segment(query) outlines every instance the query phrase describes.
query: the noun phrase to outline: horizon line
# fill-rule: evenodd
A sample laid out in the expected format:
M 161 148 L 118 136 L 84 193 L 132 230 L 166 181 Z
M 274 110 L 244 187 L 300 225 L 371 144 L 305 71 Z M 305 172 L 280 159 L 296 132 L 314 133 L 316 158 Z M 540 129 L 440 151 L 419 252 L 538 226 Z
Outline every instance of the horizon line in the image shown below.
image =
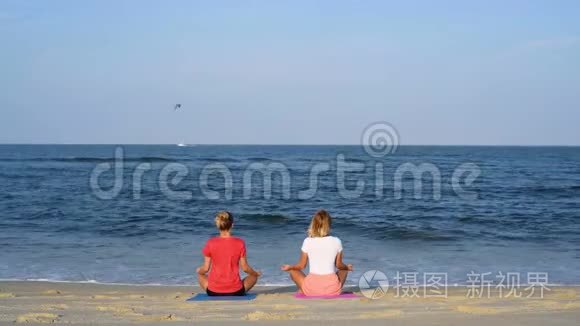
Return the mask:
M 399 144 L 398 147 L 418 147 L 422 146 L 441 147 L 580 147 L 580 144 Z M 178 146 L 177 144 L 171 143 L 0 143 L 0 146 L 19 146 L 23 145 L 34 146 L 88 146 Z M 197 144 L 187 144 L 183 147 L 208 146 L 365 146 L 361 144 L 327 144 L 322 143 L 318 144 L 279 144 L 257 143 L 241 143 L 237 144 L 233 143 L 201 143 Z

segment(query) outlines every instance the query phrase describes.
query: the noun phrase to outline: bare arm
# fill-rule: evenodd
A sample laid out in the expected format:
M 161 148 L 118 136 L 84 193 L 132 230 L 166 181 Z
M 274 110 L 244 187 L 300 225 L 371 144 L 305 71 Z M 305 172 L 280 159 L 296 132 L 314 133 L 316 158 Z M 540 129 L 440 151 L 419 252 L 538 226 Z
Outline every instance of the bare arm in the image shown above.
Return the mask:
M 241 257 L 240 260 L 240 266 L 243 271 L 249 275 L 255 276 L 257 277 L 261 276 L 261 273 L 256 271 L 248 264 L 247 259 L 246 257 Z
M 353 267 L 352 264 L 344 264 L 342 258 L 343 260 L 343 253 L 342 251 L 338 253 L 336 259 L 336 268 L 339 270 L 353 271 Z
M 210 269 L 211 265 L 211 258 L 209 257 L 204 257 L 204 263 L 195 271 L 199 274 L 204 275 L 208 273 Z
M 304 252 L 301 251 L 301 255 L 297 264 L 293 265 L 283 265 L 281 268 L 281 270 L 286 271 L 295 270 L 299 270 L 297 271 L 303 270 L 306 266 L 308 262 L 308 255 Z

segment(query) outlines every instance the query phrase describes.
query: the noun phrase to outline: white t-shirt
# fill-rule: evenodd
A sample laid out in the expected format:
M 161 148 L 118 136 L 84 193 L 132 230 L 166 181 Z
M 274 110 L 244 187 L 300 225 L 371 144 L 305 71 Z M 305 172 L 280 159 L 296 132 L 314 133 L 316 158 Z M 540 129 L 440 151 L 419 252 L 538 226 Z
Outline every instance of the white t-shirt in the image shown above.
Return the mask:
M 325 237 L 309 237 L 304 240 L 301 250 L 308 255 L 310 273 L 320 275 L 334 274 L 336 272 L 335 267 L 336 256 L 343 250 L 341 241 L 339 238 L 331 236 L 327 236 Z

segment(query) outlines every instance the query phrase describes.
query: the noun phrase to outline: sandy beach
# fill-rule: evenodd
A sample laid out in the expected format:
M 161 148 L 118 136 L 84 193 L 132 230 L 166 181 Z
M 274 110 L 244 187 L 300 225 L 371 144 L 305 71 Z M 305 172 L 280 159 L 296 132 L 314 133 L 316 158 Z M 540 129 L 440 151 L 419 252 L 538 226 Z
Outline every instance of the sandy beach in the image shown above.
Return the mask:
M 0 324 L 25 323 L 63 323 L 76 325 L 93 324 L 206 324 L 210 325 L 229 324 L 234 325 L 258 322 L 285 325 L 295 324 L 308 325 L 330 324 L 349 325 L 355 323 L 378 325 L 388 324 L 393 325 L 490 325 L 576 325 L 580 315 L 579 287 L 554 287 L 541 298 L 499 298 L 493 291 L 490 298 L 466 298 L 466 288 L 450 288 L 448 298 L 400 298 L 391 293 L 377 300 L 366 299 L 362 295 L 359 299 L 343 300 L 299 300 L 292 297 L 294 289 L 290 287 L 262 287 L 255 290 L 258 295 L 256 300 L 244 302 L 186 302 L 198 289 L 194 287 L 172 286 L 144 286 L 5 281 L 0 283 Z

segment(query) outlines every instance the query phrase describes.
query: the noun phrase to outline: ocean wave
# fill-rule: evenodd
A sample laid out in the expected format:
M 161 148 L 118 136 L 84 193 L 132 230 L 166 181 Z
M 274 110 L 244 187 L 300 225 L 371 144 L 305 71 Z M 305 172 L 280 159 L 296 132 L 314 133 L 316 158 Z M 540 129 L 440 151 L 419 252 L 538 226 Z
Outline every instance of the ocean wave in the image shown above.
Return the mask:
M 0 159 L 0 162 L 49 162 L 72 163 L 93 163 L 114 162 L 116 158 L 110 157 L 106 158 L 102 157 L 63 157 L 59 158 L 23 158 L 16 159 L 8 158 Z M 175 162 L 180 161 L 180 159 L 161 157 L 144 156 L 142 157 L 129 157 L 123 158 L 123 162 Z
M 271 158 L 259 157 L 247 157 L 249 158 L 245 158 L 244 161 L 273 161 L 275 160 Z
M 287 216 L 280 214 L 267 214 L 255 213 L 253 214 L 242 214 L 238 217 L 240 221 L 249 221 L 254 222 L 269 223 L 278 224 L 282 223 L 287 224 L 293 220 Z
M 117 160 L 113 157 L 54 157 L 40 158 L 0 158 L 0 162 L 10 163 L 17 162 L 27 163 L 42 162 L 51 163 L 49 162 L 62 163 L 111 163 Z M 170 157 L 148 156 L 142 156 L 138 157 L 127 157 L 123 158 L 124 162 L 148 163 L 161 162 L 202 162 L 229 163 L 238 163 L 243 162 L 239 159 L 231 158 L 222 158 L 202 157 L 198 158 L 192 157 Z
M 459 222 L 464 223 L 468 223 L 486 225 L 496 225 L 502 222 L 494 218 L 488 218 L 472 216 L 465 216 L 457 219 Z
M 28 179 L 37 181 L 41 179 L 45 179 L 46 177 L 45 175 L 39 174 L 23 174 L 19 172 L 18 173 L 12 174 L 4 173 L 0 173 L 0 179 L 15 180 L 28 180 Z
M 196 158 L 191 160 L 196 161 L 214 162 L 218 163 L 236 163 L 241 162 L 241 160 L 232 158 L 215 158 L 203 157 L 201 158 Z
M 92 280 L 82 280 L 84 281 L 74 280 L 57 279 L 47 278 L 0 278 L 0 282 L 27 282 L 50 283 L 79 284 L 109 285 L 116 286 L 145 287 L 191 287 L 191 283 L 165 283 L 145 282 L 141 283 L 131 282 L 111 282 Z M 289 281 L 285 282 L 261 282 L 258 286 L 268 288 L 293 287 L 294 283 Z M 580 286 L 580 283 L 576 282 L 569 282 L 565 283 L 563 282 L 553 283 L 552 281 L 548 284 L 550 288 L 555 287 L 576 287 Z M 469 287 L 473 284 L 464 281 L 451 284 L 448 284 L 448 287 L 455 288 Z M 347 285 L 351 286 L 355 286 L 357 285 L 356 281 L 347 280 Z M 527 282 L 523 281 L 519 284 L 524 287 L 529 285 Z
M 428 241 L 453 241 L 458 240 L 458 237 L 446 234 L 440 231 L 435 230 L 419 229 L 410 228 L 404 227 L 386 227 L 374 232 L 377 238 L 383 240 L 405 240 Z
M 333 227 L 339 231 L 346 230 L 349 232 L 355 232 L 364 237 L 371 237 L 377 240 L 403 240 L 426 241 L 457 241 L 462 239 L 457 230 L 453 236 L 449 230 L 442 230 L 431 228 L 400 225 L 393 223 L 376 223 L 370 222 L 366 224 L 357 223 L 353 221 L 334 219 L 333 222 Z
M 108 285 L 128 286 L 137 287 L 148 287 L 152 286 L 165 287 L 191 287 L 191 283 L 141 283 L 119 282 L 111 282 L 92 280 L 84 280 L 82 281 L 74 280 L 54 279 L 44 278 L 0 278 L 0 282 L 35 282 L 54 283 L 77 284 L 85 284 Z M 260 283 L 260 287 L 281 287 L 292 286 L 295 284 L 289 281 L 284 283 Z
M 388 224 L 371 222 L 367 223 L 339 217 L 333 219 L 333 230 L 338 234 L 345 233 L 355 233 L 362 237 L 368 237 L 377 240 L 398 240 L 431 241 L 460 241 L 465 234 L 465 231 L 456 231 L 442 230 L 429 227 L 420 227 L 400 225 L 393 223 Z M 265 230 L 271 227 L 271 225 L 278 225 L 283 224 L 288 235 L 293 234 L 302 234 L 306 231 L 310 222 L 309 218 L 292 217 L 280 214 L 254 213 L 247 213 L 236 216 L 236 224 L 243 229 L 250 229 L 254 231 Z
M 571 192 L 576 192 L 580 191 L 580 185 L 571 185 L 567 186 L 562 186 L 558 187 L 552 186 L 541 186 L 524 188 L 525 191 L 529 191 L 535 193 L 550 193 Z

